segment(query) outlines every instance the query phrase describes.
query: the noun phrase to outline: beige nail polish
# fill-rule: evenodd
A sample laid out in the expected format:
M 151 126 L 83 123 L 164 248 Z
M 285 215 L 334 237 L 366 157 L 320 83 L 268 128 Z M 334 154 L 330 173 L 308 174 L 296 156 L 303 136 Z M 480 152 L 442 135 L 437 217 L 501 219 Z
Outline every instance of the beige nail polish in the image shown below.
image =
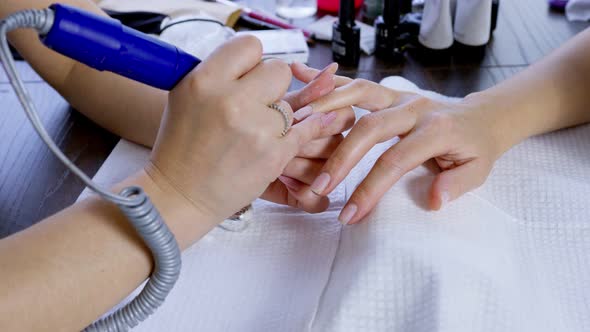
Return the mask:
M 322 172 L 314 181 L 311 186 L 311 190 L 315 193 L 319 195 L 325 190 L 329 183 L 331 178 L 329 174 L 325 172 Z
M 357 205 L 353 203 L 349 203 L 349 204 L 345 206 L 340 215 L 339 218 L 338 218 L 341 224 L 346 225 L 350 222 L 356 213 L 358 209 Z

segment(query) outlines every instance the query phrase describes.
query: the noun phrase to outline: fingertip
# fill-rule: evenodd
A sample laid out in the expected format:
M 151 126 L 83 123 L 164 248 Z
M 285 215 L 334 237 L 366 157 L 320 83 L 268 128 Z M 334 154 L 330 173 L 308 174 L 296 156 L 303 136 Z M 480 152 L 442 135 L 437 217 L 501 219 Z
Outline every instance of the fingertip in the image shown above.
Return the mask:
M 316 178 L 311 185 L 311 191 L 317 195 L 323 196 L 323 193 L 329 185 L 331 180 L 331 178 L 330 174 L 326 172 L 321 172 Z
M 354 224 L 359 221 L 358 220 L 357 215 L 358 211 L 358 207 L 356 203 L 352 202 L 349 201 L 344 207 L 341 212 L 338 218 L 339 222 L 343 225 L 350 225 Z
M 429 206 L 433 210 L 438 210 L 442 209 L 445 205 L 449 203 L 451 199 L 450 190 L 448 183 L 449 181 L 447 172 L 443 172 L 438 174 L 433 182 L 430 192 Z
M 440 195 L 433 189 L 432 189 L 430 194 L 429 201 L 429 208 L 432 210 L 437 211 L 441 209 L 442 207 L 442 202 L 440 198 Z
M 320 198 L 320 202 L 316 211 L 310 212 L 311 213 L 320 213 L 325 211 L 329 208 L 330 202 L 330 201 L 329 197 L 325 196 L 323 196 Z
M 337 69 L 338 71 L 339 65 L 337 62 L 333 62 L 330 66 L 334 67 L 333 68 L 333 72 L 336 73 Z
M 327 66 L 326 67 L 324 70 L 326 70 L 324 71 L 333 75 L 335 74 L 339 67 L 338 63 L 337 62 L 333 62 Z
M 237 35 L 239 36 L 234 37 L 233 41 L 239 43 L 246 49 L 252 52 L 258 58 L 262 57 L 263 52 L 263 48 L 261 40 L 255 36 L 247 34 Z

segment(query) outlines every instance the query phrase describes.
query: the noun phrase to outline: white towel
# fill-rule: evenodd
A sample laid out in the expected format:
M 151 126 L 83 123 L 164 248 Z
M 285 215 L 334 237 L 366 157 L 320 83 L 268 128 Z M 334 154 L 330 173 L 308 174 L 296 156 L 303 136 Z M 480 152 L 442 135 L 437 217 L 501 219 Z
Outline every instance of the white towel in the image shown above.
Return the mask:
M 179 282 L 162 308 L 133 331 L 467 331 L 590 331 L 590 144 L 590 126 L 582 126 L 526 140 L 507 153 L 497 163 L 486 183 L 481 188 L 458 199 L 439 212 L 424 210 L 425 193 L 433 176 L 424 166 L 407 175 L 389 191 L 363 224 L 341 228 L 335 219 L 347 191 L 349 195 L 383 150 L 394 144 L 395 140 L 376 146 L 353 171 L 342 186 L 332 195 L 333 206 L 327 213 L 310 215 L 257 200 L 252 224 L 244 233 L 232 233 L 216 229 L 183 254 L 183 268 Z M 101 183 L 113 183 L 136 170 L 147 157 L 147 150 L 122 141 L 95 177 Z M 382 84 L 405 90 L 418 90 L 403 78 L 387 78 Z M 423 92 L 434 98 L 447 98 L 428 92 Z
M 254 203 L 254 209 L 249 226 L 245 231 L 235 233 L 216 228 L 183 254 L 183 264 L 179 280 L 164 304 L 155 314 L 132 331 L 304 331 L 312 319 L 329 275 L 338 245 L 341 227 L 336 218 L 344 200 L 343 185 L 330 196 L 332 203 L 330 210 L 324 213 L 312 215 L 287 207 L 259 200 Z M 111 186 L 139 170 L 149 157 L 149 151 L 141 146 L 121 140 L 94 178 L 95 181 L 106 186 Z M 91 195 L 90 191 L 85 190 L 79 200 Z

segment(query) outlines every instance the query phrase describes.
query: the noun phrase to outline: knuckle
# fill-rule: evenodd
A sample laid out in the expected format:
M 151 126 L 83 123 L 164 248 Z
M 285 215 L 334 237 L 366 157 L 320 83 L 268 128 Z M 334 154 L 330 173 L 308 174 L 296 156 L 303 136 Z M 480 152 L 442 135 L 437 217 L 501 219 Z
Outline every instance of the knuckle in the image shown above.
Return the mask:
M 424 128 L 429 131 L 435 135 L 440 135 L 444 133 L 448 133 L 453 131 L 453 118 L 450 114 L 442 112 L 432 112 L 428 117 L 424 124 Z
M 277 59 L 269 59 L 264 62 L 264 66 L 265 65 L 269 66 L 274 75 L 278 76 L 281 80 L 285 80 L 290 81 L 292 77 L 292 72 L 288 64 L 285 62 L 281 60 Z
M 351 87 L 352 86 L 356 89 L 360 90 L 360 92 L 366 91 L 370 86 L 371 84 L 371 82 L 365 79 L 357 78 L 358 79 L 354 79 L 351 83 Z
M 250 35 L 244 34 L 246 35 L 241 35 L 234 38 L 241 43 L 243 44 L 239 45 L 249 54 L 251 54 L 258 57 L 261 57 L 262 53 L 262 44 L 260 40 L 256 37 L 252 35 Z
M 422 96 L 418 96 L 412 100 L 410 104 L 416 107 L 417 108 L 424 108 L 432 105 L 433 103 L 433 101 L 429 98 Z
M 231 98 L 223 98 L 220 100 L 218 100 L 218 106 L 220 117 L 225 125 L 226 127 L 234 129 L 239 128 L 240 122 L 240 110 L 239 103 L 237 103 Z
M 403 154 L 399 153 L 385 153 L 378 158 L 375 164 L 375 167 L 379 167 L 387 171 L 400 175 L 405 171 L 405 167 L 403 165 Z
M 356 130 L 367 131 L 372 131 L 378 128 L 382 123 L 382 116 L 378 113 L 370 113 L 360 118 L 356 125 L 358 129 Z

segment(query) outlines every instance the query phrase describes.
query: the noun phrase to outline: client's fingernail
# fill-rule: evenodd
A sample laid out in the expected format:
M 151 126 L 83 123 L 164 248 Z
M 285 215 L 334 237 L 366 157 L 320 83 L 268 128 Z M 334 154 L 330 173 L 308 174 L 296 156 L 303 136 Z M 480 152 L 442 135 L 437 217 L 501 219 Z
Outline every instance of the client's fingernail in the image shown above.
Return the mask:
M 298 121 L 300 121 L 307 117 L 313 113 L 313 108 L 309 105 L 300 109 L 293 114 L 294 119 L 295 119 Z
M 322 115 L 320 120 L 321 122 L 321 127 L 324 128 L 328 127 L 331 123 L 333 123 L 336 118 L 337 118 L 337 114 L 336 111 L 331 111 L 331 112 L 323 114 Z
M 450 200 L 450 195 L 448 191 L 443 191 L 440 196 L 441 203 L 441 207 L 447 204 Z
M 356 213 L 358 209 L 357 205 L 353 203 L 349 203 L 349 204 L 345 206 L 343 210 L 342 210 L 338 219 L 343 225 L 347 225 L 352 219 Z
M 329 174 L 325 172 L 322 172 L 314 181 L 311 186 L 311 190 L 315 193 L 319 195 L 325 190 L 329 183 L 331 178 Z
M 290 177 L 281 175 L 280 177 L 279 175 L 279 180 L 288 188 L 293 191 L 298 192 L 302 187 L 302 183 L 299 181 Z
M 336 63 L 332 63 L 330 64 L 320 71 L 321 72 L 317 74 L 313 79 L 314 80 L 321 76 L 324 73 L 334 66 L 338 64 Z

